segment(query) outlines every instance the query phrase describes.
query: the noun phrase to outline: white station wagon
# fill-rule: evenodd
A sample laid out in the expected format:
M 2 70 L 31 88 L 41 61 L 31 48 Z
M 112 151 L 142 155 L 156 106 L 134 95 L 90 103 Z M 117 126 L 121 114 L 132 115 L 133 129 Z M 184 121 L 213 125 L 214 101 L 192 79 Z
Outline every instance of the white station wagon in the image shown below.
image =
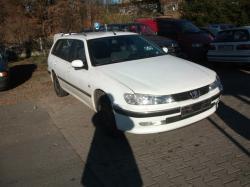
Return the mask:
M 170 55 L 166 53 L 166 49 L 162 49 L 139 35 L 127 32 L 97 32 L 99 33 L 65 34 L 56 34 L 54 38 L 54 42 L 48 58 L 48 71 L 50 72 L 56 94 L 63 97 L 69 93 L 84 103 L 96 112 L 100 112 L 104 118 L 103 125 L 112 132 L 120 130 L 138 134 L 143 134 L 161 132 L 171 130 L 185 126 L 198 121 L 207 117 L 215 112 L 217 108 L 222 87 L 219 79 L 214 71 L 193 63 Z

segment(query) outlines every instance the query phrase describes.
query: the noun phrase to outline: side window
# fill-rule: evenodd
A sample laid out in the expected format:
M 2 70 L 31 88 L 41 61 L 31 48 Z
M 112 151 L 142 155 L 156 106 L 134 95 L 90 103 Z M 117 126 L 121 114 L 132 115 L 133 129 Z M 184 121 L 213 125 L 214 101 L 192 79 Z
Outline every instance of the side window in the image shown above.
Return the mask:
M 83 41 L 79 40 L 74 40 L 72 44 L 71 50 L 70 51 L 71 57 L 70 61 L 77 60 L 82 60 L 84 63 L 86 60 L 84 45 Z
M 54 46 L 52 50 L 52 54 L 56 56 L 58 56 L 59 52 L 59 49 L 62 43 L 62 40 L 58 40 Z
M 70 62 L 70 49 L 72 45 L 73 41 L 74 40 L 68 39 L 61 39 L 59 40 L 58 40 L 54 47 L 52 51 L 52 54 L 56 55 L 58 57 Z
M 67 61 L 71 62 L 70 51 L 71 45 L 72 47 L 73 40 L 68 39 L 64 39 L 60 49 L 60 55 L 59 57 Z

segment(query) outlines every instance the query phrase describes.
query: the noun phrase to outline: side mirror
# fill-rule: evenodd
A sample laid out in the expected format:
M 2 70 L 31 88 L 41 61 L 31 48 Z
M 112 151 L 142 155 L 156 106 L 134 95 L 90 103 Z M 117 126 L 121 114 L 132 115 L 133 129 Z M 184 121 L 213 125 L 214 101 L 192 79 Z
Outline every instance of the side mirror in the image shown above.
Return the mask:
M 73 60 L 71 64 L 72 67 L 77 69 L 82 68 L 84 68 L 85 65 L 83 61 L 81 60 Z
M 165 53 L 168 53 L 168 48 L 166 47 L 164 47 L 162 48 Z

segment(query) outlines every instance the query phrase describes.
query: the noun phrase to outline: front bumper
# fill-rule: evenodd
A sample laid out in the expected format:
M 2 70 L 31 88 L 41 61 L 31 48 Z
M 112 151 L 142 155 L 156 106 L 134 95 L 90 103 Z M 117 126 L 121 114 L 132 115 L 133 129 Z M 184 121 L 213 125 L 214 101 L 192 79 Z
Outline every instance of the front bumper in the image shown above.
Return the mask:
M 118 129 L 129 132 L 137 134 L 145 134 L 162 132 L 171 130 L 185 126 L 203 119 L 207 117 L 215 112 L 219 101 L 220 93 L 219 93 L 198 102 L 194 102 L 187 105 L 182 106 L 166 110 L 157 111 L 153 112 L 138 112 L 128 111 L 115 106 L 114 108 L 117 125 Z

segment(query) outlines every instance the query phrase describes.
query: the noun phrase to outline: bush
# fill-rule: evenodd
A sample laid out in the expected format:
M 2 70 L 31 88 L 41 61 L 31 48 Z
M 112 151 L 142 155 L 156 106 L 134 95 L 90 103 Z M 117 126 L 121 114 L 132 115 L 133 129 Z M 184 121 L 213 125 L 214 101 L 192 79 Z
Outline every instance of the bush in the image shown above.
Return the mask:
M 200 26 L 204 26 L 210 23 L 231 23 L 237 25 L 242 25 L 249 24 L 250 14 L 249 12 L 250 2 L 245 0 L 237 0 L 233 1 L 223 0 L 190 0 L 188 1 L 183 1 L 183 2 L 180 6 L 180 7 L 182 18 L 188 19 Z

